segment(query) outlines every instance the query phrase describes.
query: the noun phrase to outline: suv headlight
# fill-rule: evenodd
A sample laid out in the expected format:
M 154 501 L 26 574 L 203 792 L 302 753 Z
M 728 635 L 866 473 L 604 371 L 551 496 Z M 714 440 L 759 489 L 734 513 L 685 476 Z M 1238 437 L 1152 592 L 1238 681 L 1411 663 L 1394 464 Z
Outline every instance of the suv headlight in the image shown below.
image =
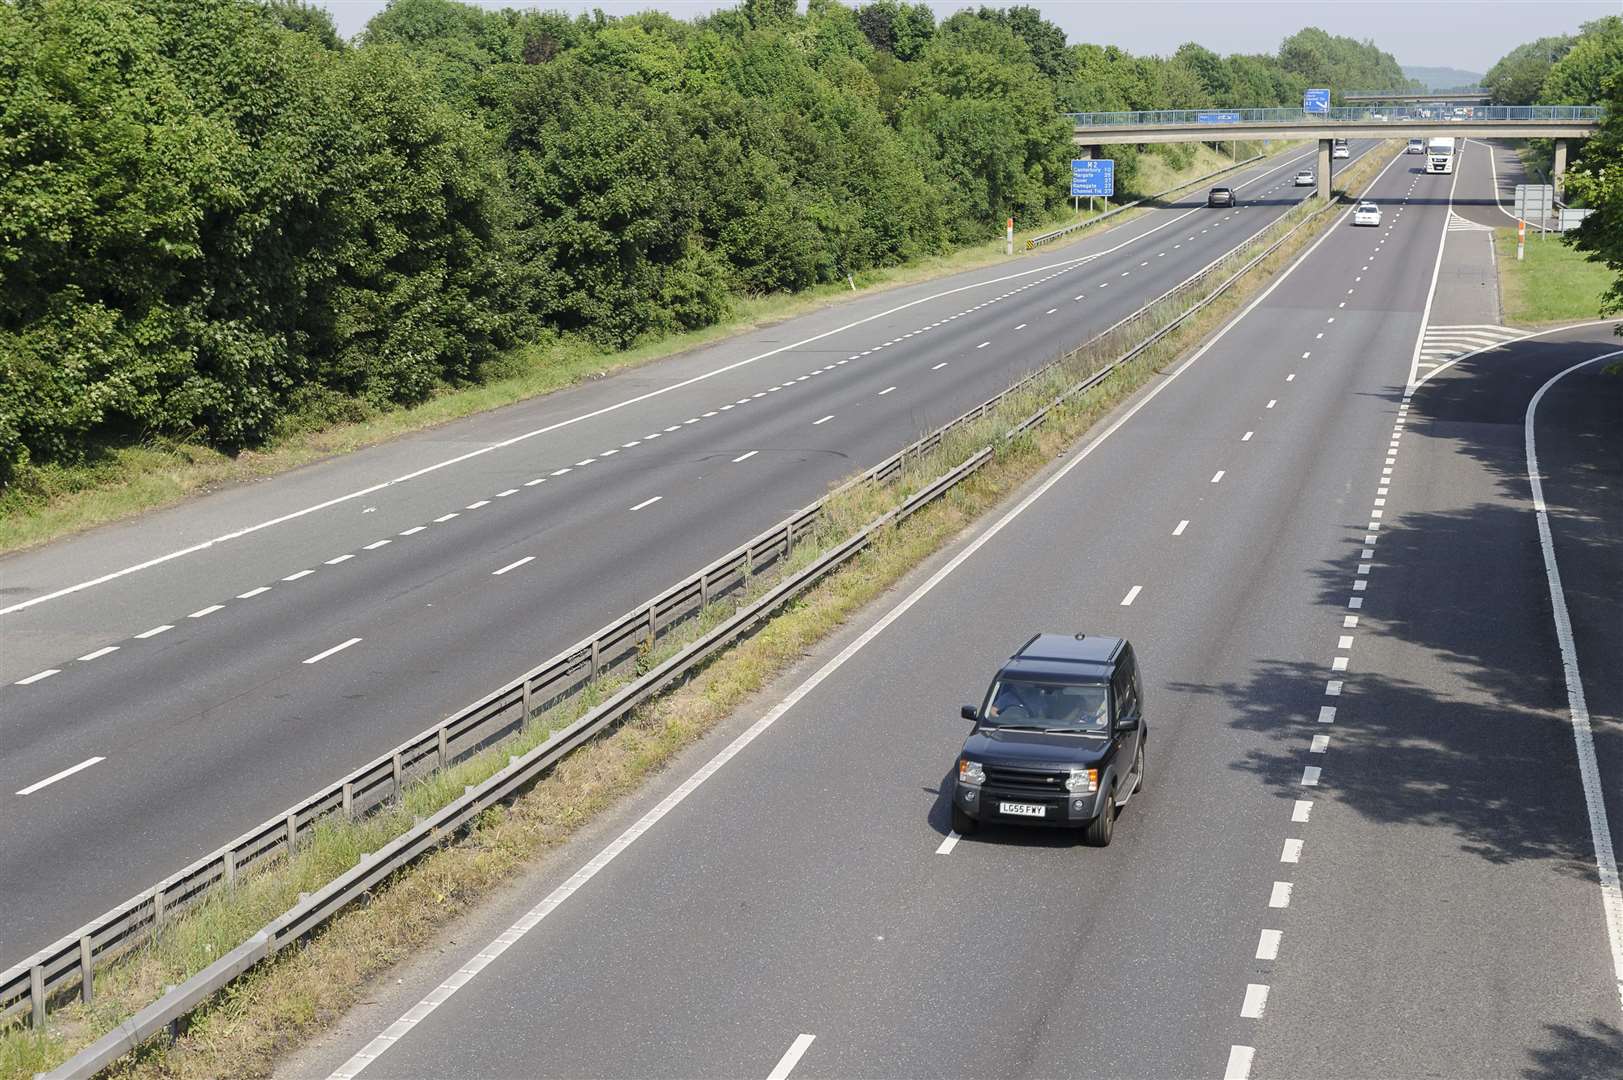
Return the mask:
M 1065 785 L 1068 791 L 1075 793 L 1095 793 L 1098 788 L 1098 770 L 1089 768 L 1074 768 L 1070 769 L 1070 775 Z
M 959 764 L 959 773 L 958 777 L 959 783 L 973 785 L 982 785 L 985 781 L 985 775 L 983 767 L 980 763 L 972 761 L 966 758 L 961 758 Z

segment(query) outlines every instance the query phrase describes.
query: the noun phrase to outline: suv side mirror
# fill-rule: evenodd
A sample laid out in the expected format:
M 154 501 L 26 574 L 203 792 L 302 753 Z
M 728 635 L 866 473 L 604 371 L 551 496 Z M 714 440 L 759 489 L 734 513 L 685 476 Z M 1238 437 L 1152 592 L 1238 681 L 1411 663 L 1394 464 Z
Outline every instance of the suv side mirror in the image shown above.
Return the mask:
M 1137 715 L 1123 717 L 1118 719 L 1115 725 L 1116 732 L 1124 732 L 1136 730 L 1139 727 L 1140 721 Z
M 974 722 L 979 722 L 978 710 L 976 706 L 967 704 L 961 706 L 961 718 L 967 720 Z

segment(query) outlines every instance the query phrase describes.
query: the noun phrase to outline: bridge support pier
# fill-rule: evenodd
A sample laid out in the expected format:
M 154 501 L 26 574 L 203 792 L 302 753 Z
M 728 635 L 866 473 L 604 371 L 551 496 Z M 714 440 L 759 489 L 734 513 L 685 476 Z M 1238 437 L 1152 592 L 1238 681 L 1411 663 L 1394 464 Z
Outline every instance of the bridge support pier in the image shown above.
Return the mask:
M 1564 193 L 1564 178 L 1567 167 L 1568 143 L 1567 139 L 1555 139 L 1554 144 L 1554 156 L 1551 179 L 1557 197 L 1561 197 Z
M 1315 172 L 1317 181 L 1317 194 L 1319 198 L 1328 201 L 1331 193 L 1332 139 L 1319 139 L 1318 144 L 1317 163 Z

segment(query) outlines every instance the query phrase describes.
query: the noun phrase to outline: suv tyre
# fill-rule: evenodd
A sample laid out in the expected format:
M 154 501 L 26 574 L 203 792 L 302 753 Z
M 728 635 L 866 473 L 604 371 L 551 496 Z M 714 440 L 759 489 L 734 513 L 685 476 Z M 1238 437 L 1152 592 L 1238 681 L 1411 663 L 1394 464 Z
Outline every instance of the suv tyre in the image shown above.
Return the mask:
M 1135 757 L 1134 771 L 1136 778 L 1132 793 L 1136 794 L 1143 789 L 1144 783 L 1145 759 L 1144 744 L 1141 738 Z
M 1111 842 L 1116 814 L 1115 789 L 1113 785 L 1102 801 L 1102 810 L 1087 825 L 1085 834 L 1086 844 L 1095 847 L 1107 847 Z

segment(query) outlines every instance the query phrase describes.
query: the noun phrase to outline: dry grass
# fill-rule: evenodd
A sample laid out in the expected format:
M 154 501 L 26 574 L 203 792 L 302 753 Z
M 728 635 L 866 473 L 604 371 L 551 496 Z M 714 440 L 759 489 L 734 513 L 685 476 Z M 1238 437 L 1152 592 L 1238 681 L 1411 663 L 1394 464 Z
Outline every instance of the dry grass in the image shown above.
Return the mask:
M 797 293 L 738 299 L 728 321 L 695 332 L 672 335 L 614 353 L 574 339 L 554 339 L 517 350 L 486 383 L 444 391 L 420 405 L 308 431 L 292 431 L 262 449 L 232 456 L 195 443 L 159 442 L 110 450 L 91 464 L 79 466 L 31 466 L 15 484 L 0 488 L 0 554 L 36 546 L 94 527 L 126 519 L 220 488 L 260 479 L 486 411 L 530 399 L 694 349 L 872 293 L 1010 261 L 1001 239 L 856 275 L 856 292 L 840 282 Z M 1148 156 L 1152 192 L 1222 166 L 1221 157 L 1203 146 L 1188 169 L 1171 170 Z M 1056 226 L 1051 222 L 1015 233 L 1016 251 L 1022 255 L 1026 238 Z M 1099 228 L 1112 228 L 1133 219 L 1141 211 L 1133 209 Z M 1057 224 L 1088 219 L 1084 212 Z
M 342 914 L 306 945 L 258 968 L 193 1018 L 188 1031 L 172 1045 L 154 1045 L 118 1066 L 116 1074 L 141 1077 L 267 1076 L 276 1059 L 323 1030 L 363 997 L 371 981 L 437 937 L 448 924 L 621 798 L 799 660 L 808 650 L 1025 482 L 1138 387 L 1225 321 L 1321 230 L 1310 227 L 1272 255 L 1255 275 L 1097 387 L 1055 409 L 1042 429 L 1006 442 L 1000 432 L 1047 400 L 1076 373 L 1061 371 L 1029 388 L 989 418 L 952 434 L 938 450 L 911 465 L 900 484 L 854 488 L 833 501 L 814 541 L 800 546 L 788 569 L 796 569 L 989 441 L 998 452 L 976 475 L 899 527 L 885 530 L 867 552 L 791 605 L 753 636 L 720 655 L 690 682 L 641 711 L 616 731 L 580 749 L 513 804 L 488 812 L 475 828 L 396 877 L 367 903 Z M 24 1077 L 53 1066 L 241 940 L 308 891 L 333 878 L 418 817 L 445 803 L 597 702 L 611 685 L 542 717 L 514 741 L 409 788 L 402 804 L 358 823 L 329 823 L 290 862 L 272 866 L 177 920 L 149 945 L 97 974 L 95 1006 L 70 1005 L 53 1014 L 49 1036 L 14 1027 L 0 1036 L 0 1077 Z M 660 648 L 666 655 L 726 615 L 720 604 Z M 746 603 L 768 585 L 763 580 L 734 603 Z

